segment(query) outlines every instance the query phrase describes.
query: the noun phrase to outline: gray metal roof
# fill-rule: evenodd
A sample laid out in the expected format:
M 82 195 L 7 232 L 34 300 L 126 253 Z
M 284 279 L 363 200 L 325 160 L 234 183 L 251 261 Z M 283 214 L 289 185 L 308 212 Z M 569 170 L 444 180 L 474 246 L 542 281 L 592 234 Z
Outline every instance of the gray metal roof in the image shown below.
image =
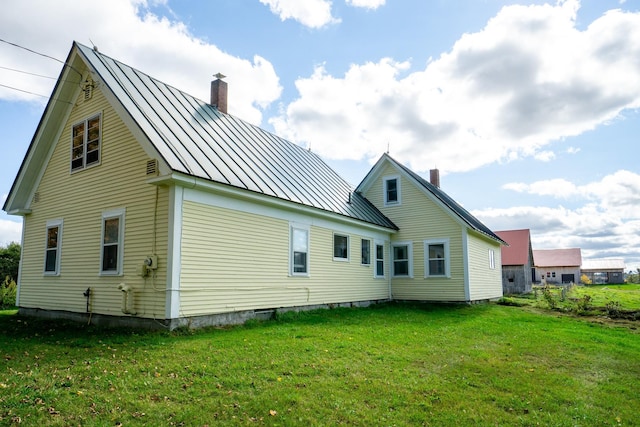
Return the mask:
M 372 224 L 396 230 L 397 226 L 362 196 L 353 192 L 353 188 L 314 153 L 236 117 L 222 113 L 215 107 L 88 47 L 75 43 L 79 51 L 107 87 L 111 90 L 172 170 L 219 183 L 335 213 Z

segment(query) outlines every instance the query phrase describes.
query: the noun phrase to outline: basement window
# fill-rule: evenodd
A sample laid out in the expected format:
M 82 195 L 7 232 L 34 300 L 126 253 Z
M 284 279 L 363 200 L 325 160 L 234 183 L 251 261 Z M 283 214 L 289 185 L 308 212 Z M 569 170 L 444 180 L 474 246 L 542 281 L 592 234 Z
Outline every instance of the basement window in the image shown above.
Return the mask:
M 96 165 L 100 163 L 101 131 L 101 115 L 99 114 L 80 122 L 72 127 L 71 162 L 71 171 L 82 170 L 90 166 Z

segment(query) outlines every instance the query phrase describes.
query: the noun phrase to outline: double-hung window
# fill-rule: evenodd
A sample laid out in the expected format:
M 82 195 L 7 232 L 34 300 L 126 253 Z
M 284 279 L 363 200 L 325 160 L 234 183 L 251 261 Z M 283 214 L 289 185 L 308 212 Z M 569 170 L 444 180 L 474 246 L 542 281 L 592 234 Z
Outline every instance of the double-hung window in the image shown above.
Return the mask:
M 124 235 L 124 228 L 125 212 L 123 208 L 118 210 L 103 212 L 102 219 L 101 263 L 101 268 L 100 270 L 102 275 L 122 275 L 123 271 Z
M 371 263 L 371 243 L 369 239 L 361 239 L 361 264 L 364 265 L 369 266 Z
M 489 249 L 489 268 L 491 269 L 495 269 L 495 253 L 493 249 Z
M 73 126 L 72 133 L 71 171 L 81 170 L 93 165 L 99 164 L 100 160 L 101 132 L 101 116 L 98 114 L 79 123 Z
M 450 266 L 449 243 L 449 239 L 433 239 L 433 240 L 424 240 L 425 262 L 425 277 L 450 277 Z
M 385 206 L 399 205 L 401 201 L 400 184 L 400 179 L 397 175 L 383 178 L 384 202 Z
M 290 229 L 291 240 L 290 241 L 290 274 L 293 275 L 309 276 L 309 229 L 301 226 L 292 225 Z
M 348 252 L 349 244 L 349 237 L 346 235 L 334 234 L 333 255 L 334 260 L 349 261 L 349 250 Z
M 63 220 L 54 220 L 52 221 L 48 221 L 46 225 L 46 240 L 45 251 L 44 274 L 47 275 L 60 275 L 60 256 L 61 252 L 62 230 Z
M 412 242 L 396 242 L 392 244 L 393 268 L 392 275 L 395 277 L 413 277 L 412 252 Z
M 375 277 L 385 277 L 384 266 L 384 244 L 376 242 L 375 247 L 375 259 L 376 263 L 375 270 Z

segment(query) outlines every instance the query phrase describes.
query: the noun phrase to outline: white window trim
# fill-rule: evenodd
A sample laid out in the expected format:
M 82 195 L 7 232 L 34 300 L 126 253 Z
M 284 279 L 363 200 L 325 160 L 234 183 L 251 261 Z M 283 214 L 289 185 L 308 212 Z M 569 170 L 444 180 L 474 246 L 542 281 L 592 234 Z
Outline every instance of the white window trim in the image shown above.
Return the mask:
M 307 224 L 294 223 L 290 223 L 289 230 L 289 275 L 297 277 L 309 277 L 310 275 L 310 226 Z M 306 272 L 303 273 L 299 272 L 294 272 L 293 235 L 294 229 L 304 231 L 306 232 L 307 240 L 306 245 L 307 247 Z
M 495 252 L 493 249 L 489 249 L 488 251 L 489 259 L 489 268 L 493 270 L 495 270 Z
M 103 211 L 101 221 L 100 250 L 100 257 L 99 276 L 123 276 L 124 255 L 125 217 L 126 210 L 123 208 L 107 211 Z M 103 271 L 104 241 L 104 232 L 105 220 L 112 218 L 119 218 L 118 243 L 118 256 L 117 267 L 115 271 Z
M 372 239 L 364 237 L 360 237 L 360 264 L 365 267 L 370 267 L 372 264 Z M 367 241 L 368 242 L 369 254 L 369 261 L 368 263 L 364 263 L 362 259 L 362 245 L 363 241 Z
M 387 176 L 383 177 L 383 186 L 382 186 L 384 206 L 397 206 L 401 205 L 401 180 L 399 175 L 395 175 L 391 176 Z M 397 188 L 396 187 L 397 193 L 397 201 L 391 202 L 387 201 L 387 182 L 391 180 L 396 180 Z
M 333 234 L 332 243 L 332 253 L 333 259 L 334 261 L 343 262 L 349 262 L 351 253 L 350 246 L 351 242 L 350 241 L 350 236 L 347 234 L 338 232 L 334 232 Z M 346 237 L 346 244 L 347 256 L 346 258 L 338 257 L 335 256 L 335 240 L 336 236 L 345 237 Z
M 451 278 L 450 265 L 450 238 L 443 238 L 441 239 L 432 239 L 424 240 L 424 277 L 427 278 Z M 429 271 L 429 256 L 428 249 L 429 245 L 434 245 L 437 244 L 444 244 L 445 260 L 445 275 L 431 275 Z
M 391 242 L 391 271 L 392 277 L 397 278 L 414 278 L 413 267 L 413 241 L 399 241 L 397 242 Z M 399 246 L 407 246 L 408 266 L 408 275 L 396 275 L 395 270 L 395 258 L 393 257 L 394 251 L 393 249 Z
M 83 119 L 71 125 L 71 154 L 69 160 L 69 167 L 70 173 L 76 173 L 100 165 L 102 157 L 103 129 L 102 130 L 103 124 L 102 111 L 89 115 Z M 96 118 L 99 118 L 99 137 L 98 160 L 97 162 L 90 165 L 86 164 L 87 153 L 86 148 L 87 142 L 88 124 L 89 120 Z M 72 165 L 73 155 L 73 128 L 82 123 L 85 124 L 83 139 L 84 148 L 83 167 L 74 169 Z
M 63 221 L 62 219 L 53 220 L 47 221 L 46 225 L 45 246 L 45 253 L 43 271 L 44 276 L 60 276 L 61 251 L 62 243 Z M 58 227 L 58 232 L 56 252 L 56 260 L 55 271 L 46 271 L 46 261 L 48 250 L 47 246 L 48 242 L 48 230 L 54 227 Z
M 385 258 L 385 246 L 383 241 L 375 240 L 374 239 L 373 249 L 374 247 L 374 252 L 373 256 L 374 262 L 374 278 L 380 279 L 386 277 L 385 270 L 385 264 L 387 261 Z M 377 263 L 379 259 L 378 257 L 377 259 L 377 248 L 378 246 L 382 246 L 383 250 L 382 254 L 383 268 L 383 274 L 378 276 L 377 271 Z

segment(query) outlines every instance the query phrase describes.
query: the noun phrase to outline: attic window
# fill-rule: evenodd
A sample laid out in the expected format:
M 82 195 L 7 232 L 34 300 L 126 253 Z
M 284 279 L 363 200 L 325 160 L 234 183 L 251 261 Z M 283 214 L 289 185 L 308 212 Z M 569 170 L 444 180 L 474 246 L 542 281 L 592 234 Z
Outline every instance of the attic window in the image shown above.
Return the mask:
M 400 193 L 400 180 L 398 176 L 392 176 L 383 178 L 384 205 L 386 206 L 399 205 L 401 200 Z
M 73 126 L 72 135 L 71 171 L 81 170 L 100 163 L 101 129 L 101 116 L 99 114 Z

